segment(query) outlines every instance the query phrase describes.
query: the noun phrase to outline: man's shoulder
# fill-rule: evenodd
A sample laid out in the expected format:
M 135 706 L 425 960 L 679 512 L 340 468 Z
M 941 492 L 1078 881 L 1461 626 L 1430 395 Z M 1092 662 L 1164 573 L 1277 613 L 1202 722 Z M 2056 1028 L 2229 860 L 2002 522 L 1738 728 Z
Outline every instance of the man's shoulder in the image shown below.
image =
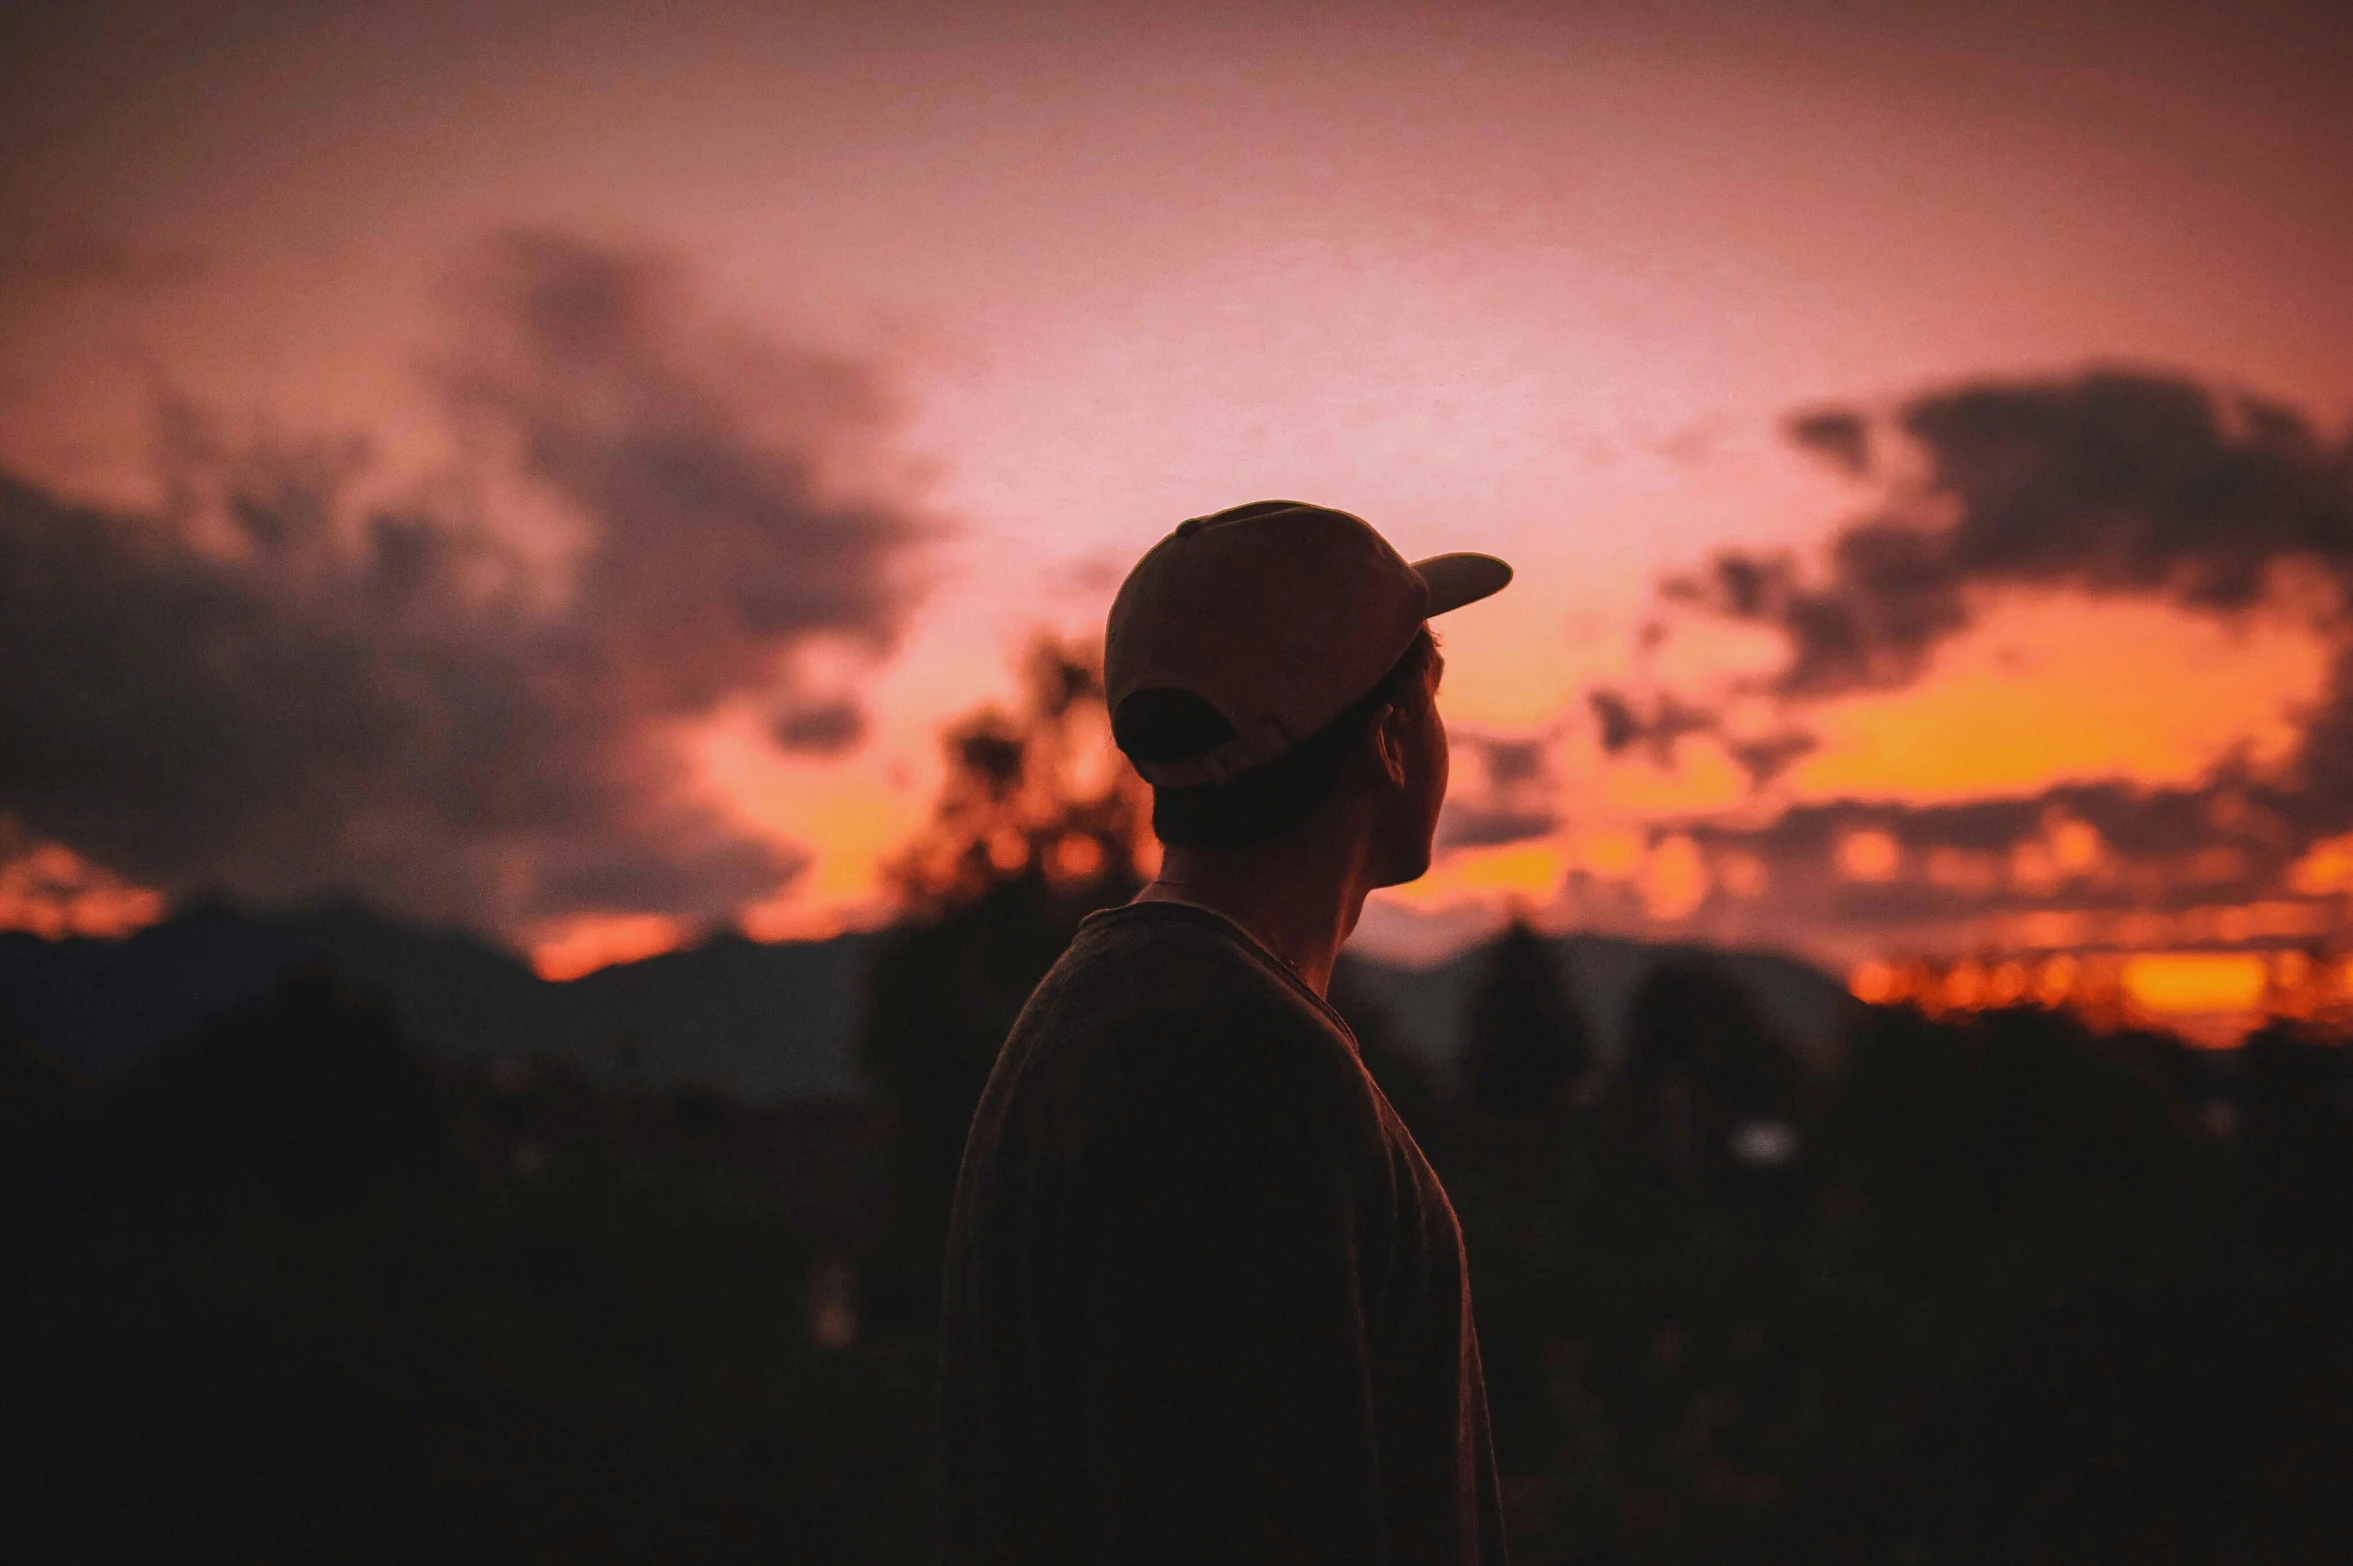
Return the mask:
M 1130 1015 L 1147 1022 L 1178 1016 L 1194 1019 L 1223 1014 L 1242 1014 L 1274 1024 L 1287 1021 L 1315 1031 L 1340 1031 L 1327 1009 L 1246 934 L 1223 916 L 1187 903 L 1133 903 L 1090 916 L 1053 972 L 1064 991 L 1106 1014 Z
M 1255 1076 L 1354 1066 L 1354 1043 L 1334 1014 L 1221 915 L 1183 904 L 1142 902 L 1092 916 L 1016 1024 L 1015 1037 L 1051 1052 L 1118 1065 L 1121 1076 L 1220 1074 L 1245 1069 Z

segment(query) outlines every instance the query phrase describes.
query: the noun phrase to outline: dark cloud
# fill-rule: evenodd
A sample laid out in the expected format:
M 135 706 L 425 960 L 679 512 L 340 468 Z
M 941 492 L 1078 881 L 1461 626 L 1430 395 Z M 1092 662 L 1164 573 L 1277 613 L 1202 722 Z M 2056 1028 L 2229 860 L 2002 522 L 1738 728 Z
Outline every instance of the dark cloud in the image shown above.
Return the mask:
M 1632 697 L 1613 689 L 1599 688 L 1588 692 L 1587 701 L 1597 723 L 1599 742 L 1605 754 L 1616 755 L 1638 747 L 1658 766 L 1672 765 L 1676 742 L 1689 735 L 1719 731 L 1720 720 L 1714 711 L 1682 701 L 1671 693 L 1654 694 L 1644 711 Z
M 2253 398 L 2221 396 L 2186 379 L 2101 372 L 2069 380 L 1984 383 L 1926 394 L 1901 408 L 1896 423 L 1923 458 L 1923 479 L 1889 489 L 1878 507 L 1837 531 L 1822 570 L 1808 570 L 1793 554 L 1730 550 L 1662 586 L 1665 598 L 1729 620 L 1769 626 L 1784 637 L 1789 656 L 1761 687 L 1793 713 L 1814 700 L 1912 683 L 1939 647 L 1969 628 L 1988 593 L 2027 587 L 2159 599 L 2196 614 L 2236 617 L 2271 599 L 2283 569 L 2299 567 L 2332 583 L 2339 602 L 2315 623 L 2353 654 L 2353 436 L 2328 441 L 2296 412 Z M 2308 717 L 2298 792 L 2315 827 L 2345 823 L 2353 784 L 2353 661 L 2341 660 L 2326 701 Z M 1660 697 L 1646 715 L 1616 692 L 1591 696 L 1606 749 L 1670 746 L 1675 736 L 1716 726 L 1713 710 Z M 1829 429 L 1834 415 L 1819 409 L 1796 422 L 1800 431 Z
M 1451 736 L 1453 746 L 1475 764 L 1458 772 L 1441 821 L 1440 842 L 1447 848 L 1493 847 L 1543 836 L 1559 825 L 1559 784 L 1547 761 L 1548 737 L 1501 735 L 1464 731 Z
M 1601 745 L 1605 753 L 1615 756 L 1621 753 L 1646 736 L 1647 724 L 1635 711 L 1631 701 L 1624 693 L 1608 688 L 1599 688 L 1588 693 L 1588 703 L 1595 716 Z
M 1824 574 L 1807 574 L 1790 555 L 1729 551 L 1666 588 L 1670 596 L 1734 619 L 1772 624 L 1787 636 L 1791 657 L 1772 685 L 1784 697 L 1811 698 L 1908 684 L 1939 645 L 1971 625 L 1973 590 L 2030 586 L 2158 597 L 2199 613 L 2238 613 L 2265 599 L 2279 566 L 2299 561 L 2353 582 L 2353 441 L 2328 442 L 2295 412 L 2256 399 L 2221 397 L 2186 379 L 2103 372 L 2069 380 L 1985 383 L 1929 394 L 1904 406 L 1897 423 L 1926 459 L 1926 480 L 1838 532 Z M 1821 429 L 1832 414 L 1814 412 L 1800 426 Z
M 1795 807 L 1763 829 L 1693 829 L 1701 838 L 1766 850 L 1777 864 L 1813 863 L 1835 872 L 1839 842 L 1858 831 L 1884 832 L 1903 856 L 1899 871 L 1879 880 L 1858 880 L 1849 898 L 1874 899 L 1914 911 L 2046 907 L 2063 884 L 2070 906 L 2168 909 L 2214 900 L 2253 898 L 2274 891 L 2302 844 L 2279 811 L 2286 797 L 2233 774 L 2199 786 L 2148 790 L 2114 782 L 2060 785 L 2027 797 L 1995 798 L 1928 805 L 1840 800 Z M 2061 830 L 2082 833 L 2083 857 L 2073 864 L 2035 859 Z M 1957 872 L 1941 875 L 1933 868 L 1941 854 Z
M 1519 807 L 1450 801 L 1446 807 L 1439 836 L 1440 847 L 1453 849 L 1493 847 L 1543 837 L 1555 829 L 1560 819 L 1556 811 L 1543 807 Z
M 1848 409 L 1829 408 L 1804 411 L 1790 417 L 1785 427 L 1791 442 L 1827 461 L 1850 476 L 1859 477 L 1869 474 L 1872 462 L 1870 430 L 1867 421 L 1860 414 Z
M 1734 762 L 1757 784 L 1767 783 L 1778 777 L 1797 761 L 1820 747 L 1818 738 L 1802 729 L 1785 728 L 1760 735 L 1728 738 L 1726 747 Z
M 1927 395 L 1902 408 L 1899 423 L 1927 460 L 1927 477 L 1916 494 L 1894 496 L 1890 511 L 1850 524 L 1833 543 L 1827 580 L 1805 582 L 1787 559 L 1721 555 L 1687 595 L 1732 617 L 1774 624 L 1787 636 L 1792 655 L 1772 684 L 1776 694 L 1799 700 L 1909 682 L 1939 645 L 1967 627 L 1985 591 L 2029 587 L 2156 598 L 2197 614 L 2231 617 L 2256 607 L 2277 589 L 2282 568 L 2300 567 L 2331 582 L 2337 601 L 2316 624 L 2340 649 L 2326 697 L 2310 714 L 2284 809 L 2310 833 L 2342 831 L 2353 822 L 2353 432 L 2331 442 L 2296 412 L 2259 399 L 2221 396 L 2185 379 L 2106 373 L 2064 381 L 1979 384 Z
M 1711 734 L 1720 738 L 1732 759 L 1758 785 L 1770 782 L 1795 762 L 1818 747 L 1818 741 L 1801 727 L 1783 726 L 1757 734 L 1729 733 L 1722 714 L 1711 706 L 1682 699 L 1670 692 L 1656 692 L 1641 701 L 1621 691 L 1605 687 L 1588 690 L 1587 701 L 1595 720 L 1598 742 L 1605 755 L 1616 756 L 1636 750 L 1657 767 L 1672 767 L 1678 741 L 1690 735 Z
M 710 325 L 665 265 L 545 235 L 513 235 L 494 245 L 460 288 L 467 351 L 443 373 L 454 414 L 504 482 L 551 502 L 564 531 L 559 568 L 525 557 L 513 532 L 472 502 L 370 507 L 358 498 L 366 457 L 359 445 L 230 453 L 185 409 L 166 422 L 166 507 L 153 517 L 81 507 L 0 475 L 0 811 L 138 881 L 270 899 L 352 890 L 413 913 L 507 930 L 565 912 L 629 909 L 715 919 L 790 882 L 801 856 L 744 832 L 698 799 L 671 742 L 679 725 L 744 699 L 778 702 L 777 742 L 825 753 L 855 742 L 862 718 L 852 701 L 795 687 L 792 654 L 820 641 L 874 654 L 893 646 L 915 599 L 906 569 L 927 528 L 905 505 L 836 497 L 834 468 L 861 461 L 887 432 L 889 404 L 873 374 L 851 361 L 755 341 Z
M 866 729 L 865 713 L 856 703 L 841 698 L 788 709 L 778 714 L 771 727 L 772 738 L 780 748 L 820 755 L 840 754 L 854 748 L 864 737 Z
M 2029 797 L 1924 805 L 1838 800 L 1796 807 L 1764 827 L 1699 823 L 1686 828 L 1713 861 L 1744 853 L 1768 867 L 1771 891 L 1761 916 L 1830 937 L 1859 937 L 1873 949 L 1944 953 L 2146 945 L 2299 945 L 2343 936 L 2347 911 L 2340 897 L 2297 890 L 2293 870 L 2312 842 L 2297 820 L 2305 805 L 2296 792 L 2227 769 L 2195 786 L 2143 789 L 2116 782 L 2061 785 Z M 1856 838 L 1876 838 L 1868 856 L 1851 852 Z
M 2136 917 L 2262 906 L 2268 914 L 2221 920 L 2212 939 L 2341 925 L 2348 910 L 2320 894 L 2297 901 L 2290 871 L 2316 842 L 2353 829 L 2353 435 L 2331 440 L 2290 409 L 2157 375 L 2100 373 L 2060 380 L 1979 383 L 1931 393 L 1902 406 L 1893 423 L 1921 460 L 1917 481 L 1888 482 L 1874 507 L 1836 532 L 1818 569 L 1782 552 L 1727 551 L 1662 588 L 1668 601 L 1779 632 L 1788 650 L 1779 668 L 1741 693 L 1780 715 L 1764 737 L 1731 735 L 1719 709 L 1663 693 L 1642 705 L 1614 690 L 1589 695 L 1605 751 L 1643 750 L 1663 763 L 1681 734 L 1715 732 L 1754 777 L 1769 778 L 1811 745 L 1804 719 L 1811 702 L 1861 691 L 1899 689 L 1921 677 L 1938 648 L 1968 629 L 1990 595 L 2020 588 L 2154 599 L 2195 614 L 2229 619 L 2276 601 L 2287 571 L 2328 583 L 2335 602 L 2311 611 L 2314 630 L 2336 646 L 2330 679 L 2287 766 L 2260 770 L 2231 757 L 2194 785 L 2151 789 L 2120 781 L 2064 785 L 2032 796 L 1925 806 L 1838 800 L 1792 808 L 1764 826 L 1695 823 L 1689 829 L 1710 855 L 1753 854 L 1770 870 L 1773 915 L 1862 930 L 1962 932 L 1972 918 L 2067 913 L 2092 940 Z M 1860 474 L 1870 466 L 1870 428 L 1860 415 L 1815 409 L 1790 422 L 1794 440 Z M 1860 833 L 1875 839 L 1860 859 L 1841 852 Z
M 1540 738 L 1493 738 L 1483 742 L 1482 749 L 1489 778 L 1499 787 L 1511 787 L 1541 780 L 1545 774 L 1545 741 Z

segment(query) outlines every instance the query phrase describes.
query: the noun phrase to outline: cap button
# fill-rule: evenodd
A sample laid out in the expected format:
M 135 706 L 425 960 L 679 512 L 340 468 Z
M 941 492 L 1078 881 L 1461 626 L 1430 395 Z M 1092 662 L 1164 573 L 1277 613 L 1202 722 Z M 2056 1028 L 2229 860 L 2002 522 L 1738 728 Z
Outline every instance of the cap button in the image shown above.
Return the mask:
M 1204 519 L 1199 517 L 1193 517 L 1180 522 L 1175 530 L 1175 536 L 1179 538 L 1188 538 L 1200 529 Z

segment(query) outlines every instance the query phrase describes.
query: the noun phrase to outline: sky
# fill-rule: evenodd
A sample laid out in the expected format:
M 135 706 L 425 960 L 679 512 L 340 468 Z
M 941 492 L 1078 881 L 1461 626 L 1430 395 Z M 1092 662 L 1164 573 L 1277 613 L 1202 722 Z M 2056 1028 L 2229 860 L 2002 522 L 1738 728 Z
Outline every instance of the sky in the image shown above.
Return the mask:
M 1458 779 L 1435 872 L 1375 901 L 1359 940 L 1391 956 L 1434 957 L 1518 911 L 1552 926 L 1781 946 L 1841 969 L 1908 959 L 2341 946 L 2353 923 L 2353 444 L 2353 21 L 2324 6 L 560 7 L 494 3 L 94 5 L 0 23 L 0 715 L 0 920 L 54 931 L 123 929 L 203 891 L 274 902 L 345 893 L 499 936 L 561 973 L 733 924 L 776 938 L 886 917 L 880 867 L 930 808 L 943 722 L 1012 693 L 1017 652 L 1036 633 L 1094 636 L 1124 567 L 1182 517 L 1275 495 L 1357 510 L 1411 555 L 1471 547 L 1514 561 L 1512 589 L 1443 623 Z

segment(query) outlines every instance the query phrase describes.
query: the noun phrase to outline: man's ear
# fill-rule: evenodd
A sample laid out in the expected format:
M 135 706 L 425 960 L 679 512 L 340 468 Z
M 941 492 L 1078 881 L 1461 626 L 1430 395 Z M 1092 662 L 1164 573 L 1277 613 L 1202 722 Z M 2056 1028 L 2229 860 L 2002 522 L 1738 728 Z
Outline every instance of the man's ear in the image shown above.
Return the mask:
M 1380 775 L 1391 788 L 1402 788 L 1406 781 L 1406 728 L 1404 711 L 1399 705 L 1392 703 L 1381 708 L 1368 728 L 1368 740 L 1372 748 L 1372 761 Z

